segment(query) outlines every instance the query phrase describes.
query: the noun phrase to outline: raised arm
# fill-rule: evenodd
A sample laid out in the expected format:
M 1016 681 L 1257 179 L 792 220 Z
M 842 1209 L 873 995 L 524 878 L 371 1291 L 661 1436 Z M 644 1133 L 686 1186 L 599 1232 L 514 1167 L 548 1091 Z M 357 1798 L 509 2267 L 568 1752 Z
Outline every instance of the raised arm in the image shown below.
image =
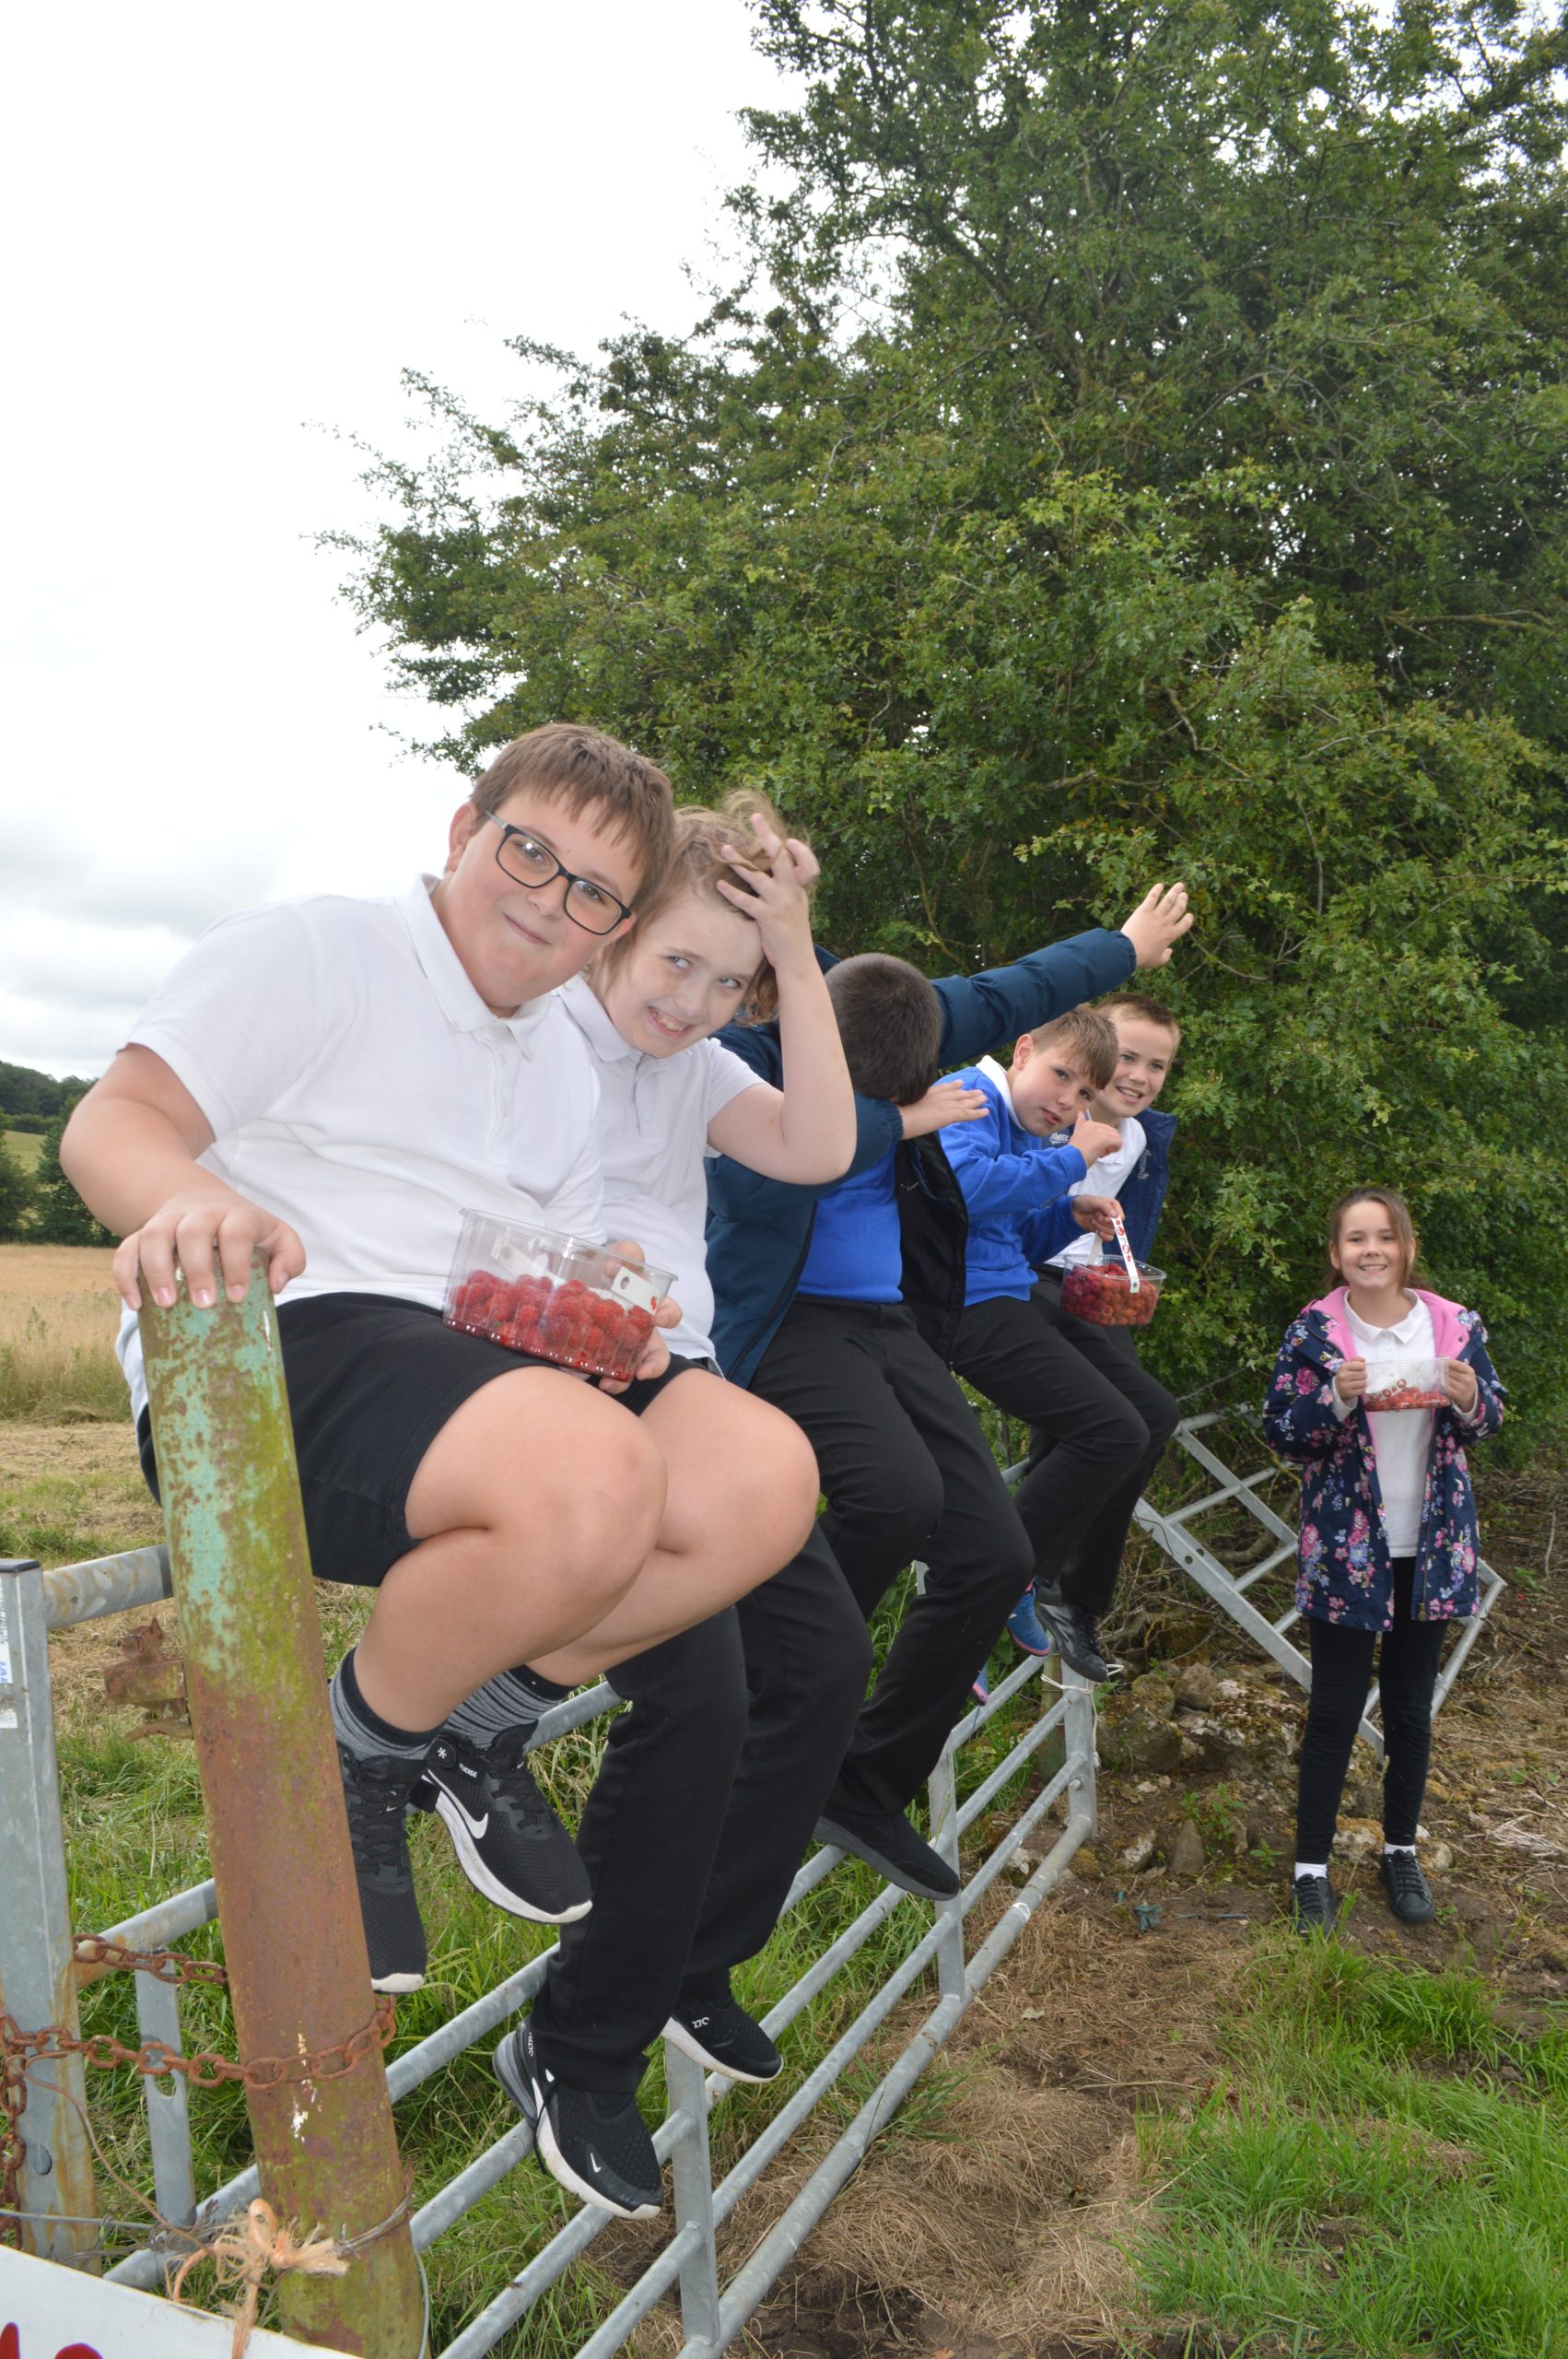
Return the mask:
M 834 1012 L 812 940 L 806 889 L 818 874 L 810 848 L 794 839 L 783 843 L 757 822 L 758 833 L 771 867 L 766 872 L 746 869 L 747 890 L 720 882 L 719 892 L 757 925 L 763 952 L 773 968 L 778 988 L 781 1086 L 750 1086 L 731 1100 L 708 1123 L 708 1142 L 718 1152 L 773 1180 L 818 1186 L 842 1178 L 856 1150 L 858 1126 L 855 1102 Z
M 249 1286 L 252 1252 L 262 1252 L 275 1294 L 305 1268 L 304 1246 L 292 1227 L 225 1184 L 197 1161 L 216 1135 L 198 1103 L 160 1056 L 144 1046 L 125 1047 L 75 1109 L 61 1143 L 61 1167 L 97 1217 L 123 1237 L 113 1261 L 114 1284 L 131 1308 L 140 1309 L 142 1281 L 160 1306 L 174 1302 L 176 1264 L 184 1273 L 192 1301 L 205 1308 L 215 1297 L 215 1252 L 221 1281 L 231 1298 L 242 1299 Z
M 947 1063 L 969 1064 L 1028 1030 L 1127 981 L 1135 969 L 1167 964 L 1174 945 L 1192 926 L 1185 886 L 1154 886 L 1117 931 L 1096 929 L 1041 948 L 1012 965 L 986 970 L 972 977 L 949 977 L 935 983 L 945 1015 L 941 1057 Z

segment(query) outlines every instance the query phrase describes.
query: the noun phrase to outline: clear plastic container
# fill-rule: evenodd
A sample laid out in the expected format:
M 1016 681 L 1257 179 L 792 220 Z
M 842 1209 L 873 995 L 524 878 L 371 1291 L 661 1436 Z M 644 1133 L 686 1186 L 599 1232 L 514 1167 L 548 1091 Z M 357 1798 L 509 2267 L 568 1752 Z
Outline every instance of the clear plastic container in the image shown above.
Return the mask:
M 443 1311 L 445 1322 L 538 1359 L 591 1375 L 625 1379 L 634 1376 L 673 1273 L 613 1254 L 591 1240 L 467 1211 L 449 1277 Z
M 1140 1285 L 1134 1292 L 1120 1256 L 1108 1255 L 1099 1260 L 1069 1263 L 1062 1273 L 1062 1309 L 1071 1315 L 1099 1325 L 1133 1327 L 1147 1325 L 1153 1318 L 1166 1273 L 1152 1265 L 1138 1263 Z
M 1437 1361 L 1432 1355 L 1402 1354 L 1369 1360 L 1367 1390 L 1362 1397 L 1365 1409 L 1381 1414 L 1441 1407 L 1445 1403 Z

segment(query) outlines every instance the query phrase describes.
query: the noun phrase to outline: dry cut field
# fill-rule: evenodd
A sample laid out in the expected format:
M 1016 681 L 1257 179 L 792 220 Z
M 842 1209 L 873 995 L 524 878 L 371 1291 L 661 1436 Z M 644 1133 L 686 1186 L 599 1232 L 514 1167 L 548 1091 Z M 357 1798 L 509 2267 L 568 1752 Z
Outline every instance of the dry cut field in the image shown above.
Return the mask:
M 14 1244 L 0 1246 L 0 1421 L 23 1420 L 53 1424 L 125 1417 L 126 1393 L 113 1354 L 119 1308 L 110 1274 L 110 1248 Z

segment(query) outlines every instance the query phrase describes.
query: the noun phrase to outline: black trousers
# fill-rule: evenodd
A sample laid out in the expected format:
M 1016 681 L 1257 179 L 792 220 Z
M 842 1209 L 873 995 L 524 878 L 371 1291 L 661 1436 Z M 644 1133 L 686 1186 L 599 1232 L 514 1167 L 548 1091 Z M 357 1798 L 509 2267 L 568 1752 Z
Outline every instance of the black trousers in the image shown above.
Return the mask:
M 1378 1635 L 1308 1616 L 1312 1682 L 1299 1766 L 1296 1858 L 1313 1863 L 1328 1860 L 1347 1769 L 1369 1689 Z M 1384 1830 L 1387 1842 L 1406 1846 L 1415 1841 L 1429 1766 L 1433 1693 L 1448 1622 L 1411 1620 L 1414 1558 L 1394 1559 L 1394 1621 L 1381 1636 L 1380 1699 L 1385 1743 Z
M 796 1420 L 812 1440 L 827 1504 L 820 1527 L 866 1620 L 899 1573 L 918 1555 L 929 1566 L 924 1591 L 908 1607 L 860 1721 L 833 1798 L 844 1809 L 863 1813 L 907 1809 L 969 1700 L 970 1683 L 987 1659 L 1032 1570 L 1032 1552 L 978 1421 L 941 1359 L 922 1339 L 907 1308 L 796 1298 L 761 1363 L 752 1388 Z
M 570 2087 L 631 2092 L 643 2075 L 647 2050 L 681 1996 L 696 2004 L 727 1996 L 730 1969 L 765 1946 L 848 1743 L 872 1666 L 867 1628 L 818 1530 L 794 1562 L 731 1609 L 614 1669 L 611 1682 L 630 1706 L 612 1724 L 604 1760 L 582 1815 L 577 1840 L 595 1891 L 590 1915 L 563 1929 L 559 1949 L 532 2016 L 540 2058 Z
M 1013 1495 L 1017 1512 L 1033 1546 L 1036 1578 L 1057 1586 L 1066 1600 L 1097 1615 L 1110 1604 L 1134 1508 L 1180 1416 L 1176 1399 L 1142 1368 L 1129 1330 L 1097 1325 L 1063 1313 L 1059 1276 L 1042 1277 L 1027 1299 L 1006 1297 L 974 1306 L 964 1313 L 953 1361 L 957 1372 L 1008 1415 L 1027 1421 L 1032 1429 L 1031 1468 Z

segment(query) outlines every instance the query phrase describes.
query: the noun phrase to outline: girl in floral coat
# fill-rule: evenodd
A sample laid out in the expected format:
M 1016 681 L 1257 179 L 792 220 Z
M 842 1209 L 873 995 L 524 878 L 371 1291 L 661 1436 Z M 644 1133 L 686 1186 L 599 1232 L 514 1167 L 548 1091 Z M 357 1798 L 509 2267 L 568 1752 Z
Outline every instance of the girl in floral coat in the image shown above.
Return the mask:
M 1433 1697 L 1446 1624 L 1473 1615 L 1478 1601 L 1479 1531 L 1463 1443 L 1493 1433 L 1503 1419 L 1503 1396 L 1477 1314 L 1413 1284 L 1417 1250 L 1407 1205 L 1394 1191 L 1370 1188 L 1341 1197 L 1329 1220 L 1328 1259 L 1339 1285 L 1296 1317 L 1286 1332 L 1264 1407 L 1265 1436 L 1279 1453 L 1303 1464 L 1297 1603 L 1309 1633 L 1313 1681 L 1300 1764 L 1293 1919 L 1298 1931 L 1328 1930 L 1338 1910 L 1327 1871 L 1345 1776 L 1371 1683 L 1374 1655 L 1381 1634 L 1380 1692 L 1386 1748 L 1382 1882 L 1393 1915 L 1408 1924 L 1429 1921 L 1434 1904 L 1414 1848 L 1429 1762 Z

